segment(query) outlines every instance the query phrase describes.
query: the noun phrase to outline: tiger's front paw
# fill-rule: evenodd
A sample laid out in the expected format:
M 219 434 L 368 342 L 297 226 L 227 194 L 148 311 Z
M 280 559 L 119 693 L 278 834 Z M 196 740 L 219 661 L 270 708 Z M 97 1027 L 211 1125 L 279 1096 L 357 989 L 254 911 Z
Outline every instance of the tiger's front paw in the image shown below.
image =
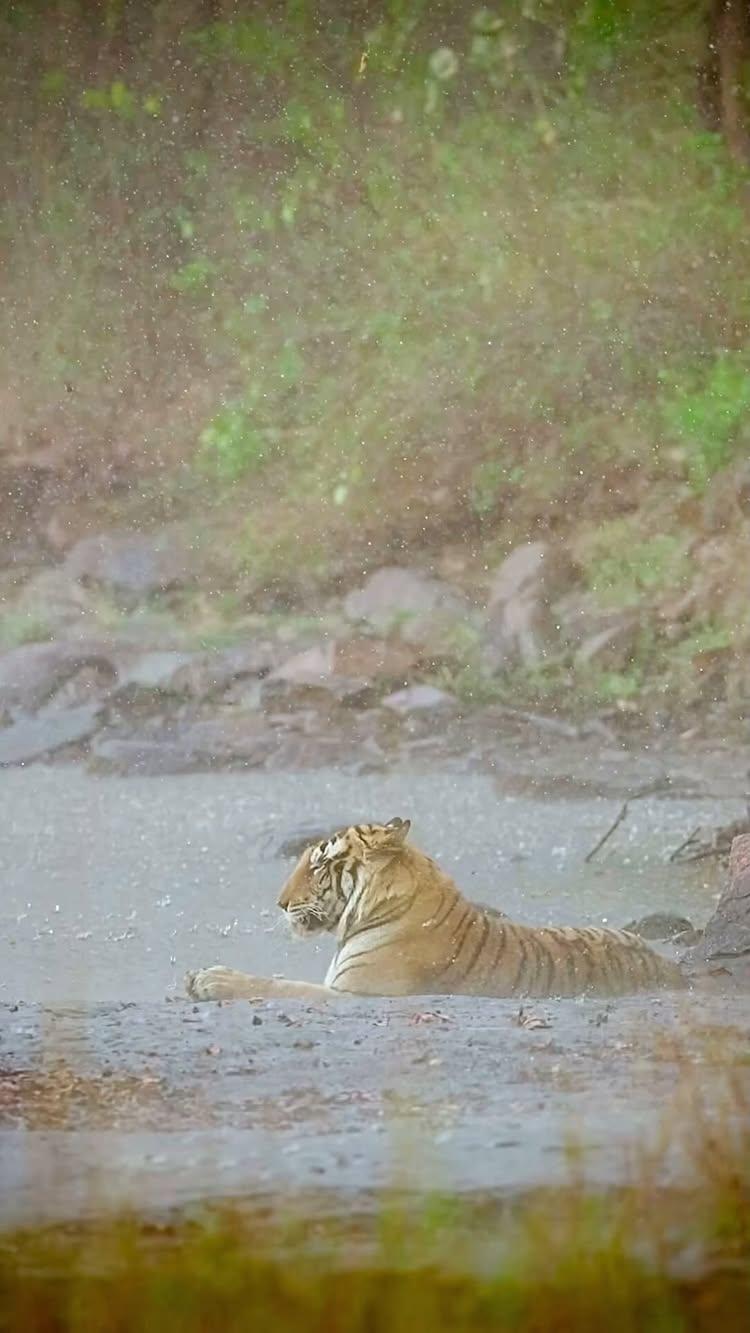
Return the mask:
M 188 972 L 185 977 L 185 985 L 188 996 L 194 1000 L 226 1000 L 247 997 L 252 993 L 251 978 L 233 969 L 219 965 L 192 972 Z

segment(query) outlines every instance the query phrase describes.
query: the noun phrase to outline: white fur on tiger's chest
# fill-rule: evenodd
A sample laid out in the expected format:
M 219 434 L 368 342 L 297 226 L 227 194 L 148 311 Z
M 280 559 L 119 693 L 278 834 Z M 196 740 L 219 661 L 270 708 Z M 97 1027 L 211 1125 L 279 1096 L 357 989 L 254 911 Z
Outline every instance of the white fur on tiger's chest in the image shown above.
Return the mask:
M 324 985 L 336 989 L 336 976 L 349 964 L 365 958 L 374 951 L 382 944 L 387 943 L 392 939 L 392 928 L 380 926 L 359 934 L 349 942 L 344 942 L 334 956 L 329 967 L 324 980 Z

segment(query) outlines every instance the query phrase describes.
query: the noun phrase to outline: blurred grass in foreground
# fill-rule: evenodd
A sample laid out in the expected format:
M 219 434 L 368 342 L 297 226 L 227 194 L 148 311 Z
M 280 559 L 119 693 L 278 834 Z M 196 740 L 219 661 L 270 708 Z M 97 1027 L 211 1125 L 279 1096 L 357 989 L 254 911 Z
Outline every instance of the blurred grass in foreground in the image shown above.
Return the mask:
M 216 1214 L 208 1222 L 159 1227 L 130 1221 L 72 1234 L 63 1230 L 21 1234 L 5 1241 L 0 1252 L 0 1328 L 9 1333 L 45 1333 L 49 1330 L 158 1330 L 321 1329 L 350 1333 L 420 1328 L 438 1330 L 509 1328 L 521 1330 L 634 1330 L 741 1329 L 750 1312 L 750 1260 L 746 1230 L 727 1198 L 704 1211 L 700 1200 L 683 1199 L 684 1212 L 699 1213 L 707 1232 L 723 1239 L 712 1264 L 699 1263 L 693 1271 L 670 1273 L 667 1254 L 640 1259 L 626 1240 L 624 1223 L 631 1241 L 653 1233 L 654 1218 L 640 1212 L 634 1198 L 598 1200 L 583 1195 L 554 1197 L 527 1209 L 527 1246 L 500 1263 L 495 1274 L 479 1276 L 434 1262 L 400 1265 L 387 1243 L 365 1263 L 344 1264 L 347 1240 L 310 1249 L 300 1228 L 297 1247 L 287 1243 L 278 1257 L 269 1255 L 266 1226 L 230 1212 Z
M 159 1222 L 131 1218 L 13 1232 L 0 1236 L 0 1328 L 5 1333 L 171 1330 L 318 1329 L 333 1333 L 415 1330 L 602 1330 L 734 1330 L 748 1327 L 750 1312 L 750 1097 L 740 1066 L 728 1077 L 726 1094 L 707 1107 L 696 1076 L 687 1081 L 679 1115 L 669 1117 L 660 1146 L 632 1153 L 630 1186 L 601 1194 L 584 1184 L 581 1159 L 571 1154 L 571 1183 L 562 1189 L 539 1191 L 520 1200 L 429 1198 L 422 1202 L 385 1194 L 373 1212 L 331 1214 L 331 1196 L 297 1199 L 293 1207 L 257 1200 L 243 1209 L 219 1209 Z M 690 1188 L 664 1186 L 673 1151 L 680 1153 Z

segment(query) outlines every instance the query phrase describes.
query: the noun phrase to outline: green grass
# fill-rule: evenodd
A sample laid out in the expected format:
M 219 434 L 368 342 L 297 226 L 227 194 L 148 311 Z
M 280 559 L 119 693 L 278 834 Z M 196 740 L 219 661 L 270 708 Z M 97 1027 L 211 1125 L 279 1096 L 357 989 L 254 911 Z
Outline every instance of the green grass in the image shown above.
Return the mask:
M 747 1175 L 740 1182 L 724 1180 L 709 1195 L 663 1194 L 654 1218 L 654 1199 L 637 1190 L 592 1196 L 578 1188 L 542 1193 L 519 1204 L 464 1204 L 438 1199 L 415 1207 L 384 1199 L 379 1218 L 355 1217 L 318 1220 L 313 1199 L 285 1221 L 265 1208 L 208 1211 L 192 1219 L 148 1222 L 130 1218 L 81 1226 L 11 1233 L 0 1237 L 0 1327 L 4 1333 L 100 1333 L 213 1329 L 336 1330 L 347 1333 L 419 1327 L 442 1333 L 497 1329 L 535 1333 L 661 1330 L 668 1333 L 743 1327 L 750 1304 L 750 1255 L 747 1225 Z
M 699 364 L 681 372 L 662 373 L 665 389 L 661 404 L 664 423 L 672 435 L 682 446 L 690 485 L 697 493 L 702 493 L 713 475 L 724 467 L 735 455 L 746 454 L 750 436 L 747 425 L 748 411 L 750 407 L 750 362 L 743 354 L 722 352 L 706 364 Z
M 732 163 L 719 137 L 705 130 L 695 106 L 695 70 L 704 39 L 700 7 L 688 0 L 505 5 L 473 13 L 453 0 L 431 5 L 393 2 L 364 16 L 282 0 L 270 16 L 249 2 L 211 23 L 200 6 L 187 21 L 166 7 L 105 5 L 100 13 L 63 0 L 53 15 L 30 3 L 0 16 L 0 65 L 8 111 L 0 126 L 2 277 L 0 372 L 11 399 L 7 440 L 54 441 L 72 459 L 89 461 L 93 488 L 125 463 L 130 495 L 166 494 L 200 526 L 210 517 L 226 583 L 287 605 L 394 558 L 408 561 L 455 539 L 489 554 L 539 530 L 591 539 L 585 578 L 604 604 L 647 610 L 669 584 L 692 577 L 680 502 L 702 493 L 746 453 L 750 373 L 746 173 Z M 645 496 L 663 522 L 638 521 Z
M 53 637 L 51 628 L 41 617 L 29 615 L 19 611 L 8 610 L 0 613 L 0 647 L 9 649 L 28 643 L 47 641 Z
M 663 533 L 647 535 L 642 532 L 642 520 L 615 519 L 601 525 L 587 534 L 579 543 L 579 556 L 583 564 L 586 583 L 603 607 L 638 607 L 649 595 L 669 590 L 674 596 L 685 587 L 691 572 L 685 537 L 677 534 Z
M 178 428 L 180 452 L 225 482 L 275 465 L 303 470 L 308 485 L 363 491 L 404 455 L 430 453 L 463 411 L 470 412 L 477 445 L 466 452 L 467 505 L 485 512 L 504 476 L 533 461 L 544 426 L 554 422 L 565 439 L 558 456 L 561 489 L 613 452 L 624 410 L 694 441 L 683 468 L 647 439 L 642 462 L 655 474 L 700 476 L 723 463 L 747 392 L 739 352 L 695 373 L 684 368 L 724 343 L 748 302 L 737 272 L 743 181 L 689 107 L 691 67 L 664 18 L 605 24 L 593 7 L 567 6 L 568 78 L 561 91 L 532 73 L 558 31 L 542 9 L 530 25 L 520 4 L 507 7 L 497 29 L 451 5 L 394 8 L 375 31 L 340 20 L 316 44 L 310 10 L 298 4 L 270 25 L 253 14 L 172 34 L 166 18 L 145 20 L 141 44 L 126 44 L 126 67 L 117 78 L 91 81 L 81 55 L 43 57 L 33 9 L 22 24 L 4 21 L 12 111 L 5 129 L 11 202 L 3 227 L 9 249 L 6 368 L 30 418 L 44 416 L 66 382 L 74 388 L 73 418 L 117 411 L 123 375 L 135 376 L 156 410 L 143 427 L 142 448 L 158 452 Z M 178 409 L 174 428 L 165 420 L 164 373 L 178 386 L 199 367 L 207 380 L 206 400 Z M 177 41 L 183 70 L 178 88 L 159 52 L 168 36 Z M 213 97 L 200 139 L 191 128 L 208 79 Z M 639 95 L 632 99 L 626 73 L 641 39 Z M 675 3 L 670 21 L 690 28 L 694 8 Z M 71 12 L 68 19 L 83 44 L 86 23 Z M 370 51 L 366 75 L 355 74 L 363 45 Z M 607 96 L 596 90 L 602 67 L 610 72 Z M 715 447 L 703 429 L 722 435 Z

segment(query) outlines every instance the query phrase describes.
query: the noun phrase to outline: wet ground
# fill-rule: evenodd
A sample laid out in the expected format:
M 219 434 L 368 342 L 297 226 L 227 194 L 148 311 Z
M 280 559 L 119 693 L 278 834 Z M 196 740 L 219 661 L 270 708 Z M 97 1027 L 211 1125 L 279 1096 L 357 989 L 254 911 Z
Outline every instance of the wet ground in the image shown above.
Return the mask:
M 428 1191 L 513 1193 L 564 1182 L 576 1171 L 575 1149 L 585 1146 L 585 1174 L 590 1181 L 606 1185 L 627 1178 L 633 1167 L 632 1145 L 657 1147 L 665 1129 L 686 1114 L 690 1090 L 716 1098 L 723 1122 L 723 1063 L 747 1057 L 750 1009 L 743 999 L 710 1003 L 685 997 L 599 1003 L 551 1002 L 524 1012 L 541 1026 L 523 1026 L 517 1003 L 460 999 L 358 1002 L 335 1012 L 287 1004 L 97 1006 L 63 1011 L 27 1006 L 2 1014 L 3 1064 L 16 1070 L 0 1099 L 0 1157 L 3 1185 L 0 1221 L 65 1217 L 120 1203 L 155 1210 L 206 1200 L 314 1192 L 360 1203 L 383 1187 Z M 676 1140 L 659 1159 L 666 1180 L 689 1175 L 690 1165 Z
M 716 1098 L 728 1064 L 747 1058 L 750 997 L 711 995 L 537 1004 L 519 1020 L 518 1003 L 456 999 L 358 1002 L 320 1012 L 297 1002 L 194 1006 L 181 998 L 182 973 L 217 961 L 249 970 L 321 980 L 332 949 L 288 938 L 274 906 L 294 843 L 351 820 L 411 816 L 414 841 L 438 859 L 470 895 L 530 921 L 624 922 L 649 911 L 674 910 L 701 925 L 712 911 L 724 877 L 712 862 L 670 867 L 667 854 L 698 824 L 724 824 L 744 813 L 739 777 L 745 760 L 706 756 L 691 775 L 679 755 L 659 762 L 680 778 L 665 795 L 639 799 L 593 864 L 584 859 L 643 775 L 623 757 L 613 781 L 600 757 L 566 766 L 560 753 L 542 765 L 552 790 L 539 797 L 541 769 L 521 760 L 500 775 L 440 771 L 358 775 L 339 772 L 198 774 L 150 779 L 96 778 L 73 766 L 0 771 L 0 1221 L 73 1214 L 116 1201 L 157 1208 L 196 1200 L 311 1188 L 362 1198 L 384 1183 L 453 1190 L 517 1190 L 566 1178 L 571 1141 L 583 1142 L 591 1178 L 606 1183 L 625 1178 L 628 1144 L 653 1140 L 668 1120 L 685 1073 Z M 674 1149 L 664 1169 L 678 1173 L 689 1168 Z

